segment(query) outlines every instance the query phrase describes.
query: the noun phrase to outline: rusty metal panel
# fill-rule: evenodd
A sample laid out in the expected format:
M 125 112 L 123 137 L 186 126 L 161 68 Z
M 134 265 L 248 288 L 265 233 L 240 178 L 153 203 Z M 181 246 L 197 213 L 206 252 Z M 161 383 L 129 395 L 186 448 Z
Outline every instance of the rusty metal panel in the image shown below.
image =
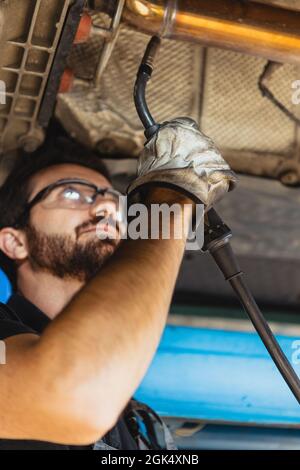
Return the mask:
M 136 155 L 143 144 L 143 131 L 134 106 L 132 94 L 137 70 L 142 55 L 149 39 L 147 35 L 134 32 L 126 27 L 122 27 L 117 43 L 99 86 L 95 87 L 86 80 L 88 73 L 91 80 L 101 49 L 101 40 L 93 36 L 87 44 L 75 48 L 70 57 L 69 62 L 78 78 L 86 81 L 79 80 L 72 92 L 58 96 L 57 114 L 68 131 L 84 142 L 97 147 L 104 152 L 111 147 L 112 151 Z M 179 114 L 192 116 L 197 118 L 199 109 L 199 83 L 201 72 L 201 50 L 199 46 L 186 43 L 165 40 L 158 56 L 156 69 L 149 87 L 149 104 L 154 115 L 158 120 L 162 121 Z M 83 66 L 81 60 L 85 57 Z
M 231 149 L 284 154 L 286 155 L 290 153 L 295 140 L 295 124 L 268 100 L 262 97 L 258 87 L 258 79 L 263 69 L 265 63 L 264 59 L 218 49 L 208 49 L 207 55 L 201 124 L 202 129 L 215 140 L 222 149 Z M 299 73 L 296 66 L 285 64 L 274 75 L 271 82 L 272 90 L 288 108 L 296 113 L 298 107 L 292 104 L 292 82 L 296 80 Z
M 0 3 L 0 15 L 5 26 L 2 30 L 0 45 L 1 52 L 0 61 L 0 78 L 6 85 L 6 104 L 0 104 L 0 153 L 9 151 L 26 144 L 30 145 L 29 139 L 34 140 L 37 145 L 43 141 L 43 131 L 37 124 L 38 113 L 45 88 L 58 43 L 71 0 L 22 0 L 22 6 L 18 0 L 12 0 Z
M 267 99 L 262 96 L 257 83 L 267 61 L 261 58 L 215 48 L 204 48 L 194 44 L 168 40 L 164 40 L 157 60 L 154 74 L 148 89 L 149 106 L 155 118 L 160 121 L 183 115 L 190 115 L 198 120 L 202 129 L 215 140 L 234 169 L 242 172 L 279 178 L 286 184 L 296 184 L 300 181 L 299 148 L 299 135 L 296 124 Z M 88 43 L 76 46 L 70 56 L 69 64 L 79 80 L 71 93 L 60 96 L 58 100 L 57 115 L 70 133 L 83 142 L 98 148 L 103 154 L 134 156 L 141 150 L 144 140 L 142 127 L 137 117 L 132 98 L 133 87 L 139 62 L 149 38 L 146 34 L 134 31 L 123 25 L 119 37 L 99 85 L 94 86 L 93 82 L 104 41 L 100 36 L 92 36 Z M 292 83 L 299 78 L 300 72 L 296 65 L 284 64 L 272 74 L 268 84 L 274 95 L 296 116 L 300 117 L 300 107 L 292 104 Z M 94 21 L 100 21 L 101 15 L 94 16 Z

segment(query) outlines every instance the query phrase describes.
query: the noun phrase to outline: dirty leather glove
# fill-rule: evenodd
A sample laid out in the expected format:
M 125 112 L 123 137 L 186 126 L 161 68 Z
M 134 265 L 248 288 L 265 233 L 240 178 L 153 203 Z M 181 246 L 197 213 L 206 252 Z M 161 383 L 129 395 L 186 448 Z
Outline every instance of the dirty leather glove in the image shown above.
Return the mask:
M 127 191 L 129 198 L 138 193 L 142 193 L 148 187 L 152 185 L 172 188 L 187 195 L 197 203 L 203 203 L 207 210 L 227 192 L 235 187 L 237 180 L 236 176 L 225 161 L 211 139 L 201 132 L 196 122 L 190 118 L 180 117 L 168 122 L 163 123 L 157 132 L 146 144 L 139 158 L 137 177 L 130 185 Z

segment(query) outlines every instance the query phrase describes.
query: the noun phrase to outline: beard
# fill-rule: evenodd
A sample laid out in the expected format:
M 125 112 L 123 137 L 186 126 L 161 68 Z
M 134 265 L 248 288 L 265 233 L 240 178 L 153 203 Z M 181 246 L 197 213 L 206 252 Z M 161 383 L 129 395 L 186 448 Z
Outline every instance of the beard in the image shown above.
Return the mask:
M 74 279 L 82 282 L 86 282 L 95 276 L 108 258 L 114 253 L 118 245 L 118 241 L 109 239 L 105 240 L 93 239 L 81 244 L 68 235 L 51 235 L 41 232 L 29 224 L 25 229 L 28 242 L 28 260 L 33 271 L 44 271 L 62 279 Z

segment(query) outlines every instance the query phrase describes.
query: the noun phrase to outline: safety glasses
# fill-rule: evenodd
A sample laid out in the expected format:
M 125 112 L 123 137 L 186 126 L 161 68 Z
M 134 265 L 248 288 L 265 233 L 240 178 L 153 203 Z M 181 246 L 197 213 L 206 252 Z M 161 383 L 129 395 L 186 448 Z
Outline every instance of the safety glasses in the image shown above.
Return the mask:
M 26 204 L 22 213 L 18 218 L 14 227 L 18 227 L 24 224 L 27 219 L 32 208 L 39 203 L 46 209 L 57 208 L 81 210 L 85 210 L 100 200 L 113 202 L 118 209 L 119 203 L 119 199 L 122 194 L 117 190 L 110 188 L 101 188 L 85 180 L 79 179 L 61 179 L 49 185 L 41 190 L 31 201 Z

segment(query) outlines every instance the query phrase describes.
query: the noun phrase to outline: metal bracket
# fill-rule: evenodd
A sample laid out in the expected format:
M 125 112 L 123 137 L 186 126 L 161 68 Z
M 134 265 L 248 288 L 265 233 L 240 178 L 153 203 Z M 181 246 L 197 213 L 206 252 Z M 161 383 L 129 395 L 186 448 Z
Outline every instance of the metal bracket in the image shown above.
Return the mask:
M 95 87 L 99 86 L 101 78 L 107 65 L 110 58 L 118 37 L 120 29 L 120 24 L 123 10 L 125 4 L 125 0 L 119 0 L 116 7 L 110 26 L 107 28 L 99 26 L 93 26 L 92 31 L 93 34 L 99 35 L 104 38 L 105 42 L 97 68 L 94 80 Z M 101 13 L 101 8 L 97 11 Z

